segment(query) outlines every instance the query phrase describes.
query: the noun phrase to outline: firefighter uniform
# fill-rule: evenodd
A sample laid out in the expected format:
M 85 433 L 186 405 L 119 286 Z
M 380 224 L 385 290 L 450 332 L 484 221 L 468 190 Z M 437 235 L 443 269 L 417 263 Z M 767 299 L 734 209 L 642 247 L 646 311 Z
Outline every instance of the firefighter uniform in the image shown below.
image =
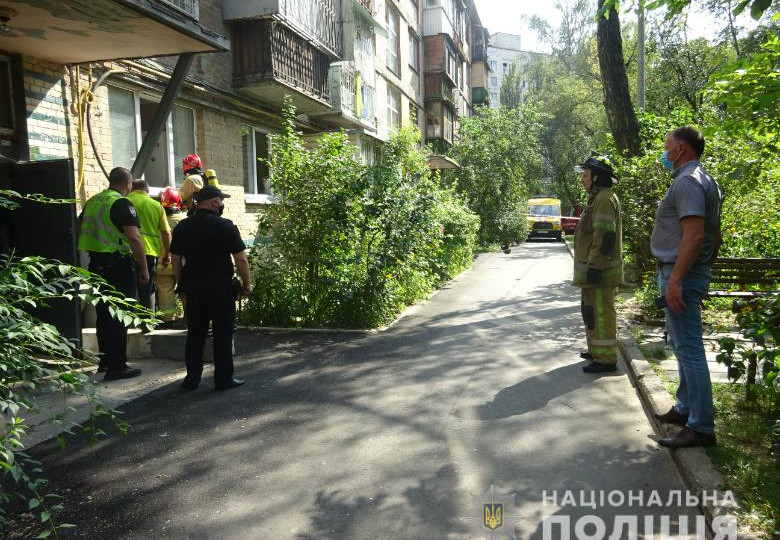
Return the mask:
M 616 315 L 614 297 L 615 288 L 623 281 L 622 238 L 621 209 L 619 200 L 611 188 L 593 185 L 588 203 L 575 231 L 574 276 L 573 284 L 582 290 L 581 310 L 586 329 L 587 345 L 593 361 L 598 364 L 617 364 Z
M 120 228 L 124 226 L 139 226 L 135 210 L 131 203 L 117 191 L 109 188 L 90 198 L 85 204 L 81 218 L 81 230 L 77 248 L 89 252 L 90 260 L 88 269 L 104 279 L 119 292 L 127 297 L 135 297 L 137 283 L 135 265 L 131 250 Z M 128 371 L 127 360 L 127 329 L 123 323 L 111 316 L 107 304 L 101 302 L 96 305 L 96 332 L 100 354 L 100 371 L 107 371 L 107 378 Z
M 169 322 L 175 319 L 177 311 L 176 283 L 174 271 L 172 264 L 165 266 L 160 263 L 156 269 L 157 308 L 160 313 L 159 316 L 164 322 Z M 179 222 L 186 218 L 186 214 L 177 209 L 166 216 L 170 230 L 173 230 Z

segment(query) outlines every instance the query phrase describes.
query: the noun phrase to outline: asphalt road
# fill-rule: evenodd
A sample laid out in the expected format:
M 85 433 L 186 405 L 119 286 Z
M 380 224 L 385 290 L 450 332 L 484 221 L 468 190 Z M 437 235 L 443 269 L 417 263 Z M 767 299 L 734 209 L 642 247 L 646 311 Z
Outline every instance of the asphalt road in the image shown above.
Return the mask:
M 217 393 L 204 384 L 198 392 L 184 392 L 172 383 L 121 408 L 133 431 L 91 445 L 78 438 L 64 455 L 48 442 L 33 452 L 47 463 L 53 486 L 65 494 L 68 510 L 63 520 L 80 525 L 68 538 L 105 539 L 433 540 L 479 538 L 472 531 L 491 532 L 481 524 L 482 505 L 490 488 L 498 499 L 514 496 L 514 504 L 506 504 L 503 525 L 484 538 L 542 538 L 544 517 L 571 518 L 572 539 L 576 522 L 593 514 L 606 523 L 607 538 L 618 515 L 652 516 L 658 526 L 661 516 L 695 515 L 694 509 L 600 505 L 596 509 L 580 506 L 580 491 L 602 493 L 642 494 L 646 502 L 654 490 L 666 501 L 670 490 L 683 490 L 667 455 L 650 437 L 653 431 L 625 374 L 584 375 L 578 353 L 583 344 L 577 290 L 570 286 L 571 260 L 563 244 L 538 242 L 514 248 L 511 254 L 483 254 L 474 267 L 386 332 L 375 334 L 292 332 L 242 332 L 237 338 L 237 372 L 248 381 L 241 389 Z M 577 499 L 577 506 L 563 502 L 567 489 Z

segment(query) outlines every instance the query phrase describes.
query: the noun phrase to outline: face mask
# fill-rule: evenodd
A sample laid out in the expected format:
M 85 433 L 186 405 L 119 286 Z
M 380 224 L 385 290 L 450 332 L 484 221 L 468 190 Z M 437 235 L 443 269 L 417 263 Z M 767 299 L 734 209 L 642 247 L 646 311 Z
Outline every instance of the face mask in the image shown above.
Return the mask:
M 223 214 L 225 206 L 223 205 L 225 204 L 222 204 L 217 207 L 217 215 L 220 216 Z
M 666 170 L 672 171 L 674 169 L 674 165 L 673 163 L 669 158 L 669 150 L 665 150 L 661 156 L 660 160 Z

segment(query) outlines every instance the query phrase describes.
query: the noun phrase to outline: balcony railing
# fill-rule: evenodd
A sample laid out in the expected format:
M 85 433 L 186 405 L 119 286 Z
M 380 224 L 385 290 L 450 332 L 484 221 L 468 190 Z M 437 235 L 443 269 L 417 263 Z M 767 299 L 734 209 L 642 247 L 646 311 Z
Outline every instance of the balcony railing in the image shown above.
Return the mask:
M 198 0 L 159 0 L 163 3 L 173 7 L 189 15 L 194 19 L 199 19 Z
M 490 105 L 489 92 L 486 88 L 481 87 L 472 87 L 472 102 L 474 106 L 481 105 Z
M 271 17 L 282 22 L 332 57 L 341 57 L 342 53 L 341 16 L 341 0 L 222 0 L 224 20 L 233 21 Z
M 321 103 L 322 109 L 326 108 L 329 99 L 328 84 L 328 74 L 329 58 L 309 42 L 290 29 L 269 19 L 238 21 L 233 26 L 233 53 L 234 83 L 237 87 L 254 94 L 266 101 L 280 102 L 287 89 L 293 89 L 301 95 Z
M 375 88 L 367 83 L 352 62 L 339 62 L 331 64 L 329 74 L 329 85 L 331 96 L 331 103 L 332 109 L 340 114 L 351 123 L 372 129 L 376 129 L 376 93 Z

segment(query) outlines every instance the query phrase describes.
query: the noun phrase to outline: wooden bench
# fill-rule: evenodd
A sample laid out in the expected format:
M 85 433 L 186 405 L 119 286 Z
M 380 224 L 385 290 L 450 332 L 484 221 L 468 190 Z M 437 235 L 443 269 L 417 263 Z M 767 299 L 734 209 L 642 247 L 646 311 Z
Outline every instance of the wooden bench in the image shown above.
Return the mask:
M 719 258 L 712 262 L 711 269 L 712 276 L 711 283 L 717 287 L 709 291 L 708 296 L 713 297 L 752 298 L 769 294 L 778 291 L 778 284 L 780 284 L 780 259 L 774 258 Z M 749 286 L 753 290 L 748 290 Z

